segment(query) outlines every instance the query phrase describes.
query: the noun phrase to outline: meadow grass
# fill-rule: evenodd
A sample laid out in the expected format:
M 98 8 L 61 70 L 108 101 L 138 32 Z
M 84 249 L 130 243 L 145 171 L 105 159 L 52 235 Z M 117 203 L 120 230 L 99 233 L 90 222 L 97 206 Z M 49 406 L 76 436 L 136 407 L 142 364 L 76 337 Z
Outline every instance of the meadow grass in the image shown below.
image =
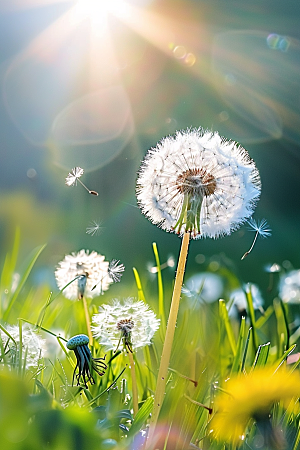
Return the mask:
M 202 284 L 196 296 L 181 294 L 178 316 L 164 382 L 159 395 L 163 397 L 156 419 L 156 425 L 150 440 L 146 441 L 157 391 L 160 361 L 166 336 L 167 317 L 171 302 L 172 283 L 166 283 L 160 264 L 159 248 L 153 243 L 154 261 L 156 267 L 157 295 L 148 293 L 149 283 L 143 283 L 147 276 L 136 268 L 132 269 L 136 284 L 124 287 L 124 293 L 149 304 L 162 322 L 151 343 L 130 353 L 121 349 L 106 352 L 107 369 L 103 377 L 93 373 L 95 384 L 80 382 L 78 386 L 72 384 L 73 373 L 76 366 L 75 354 L 66 347 L 67 340 L 74 335 L 82 333 L 87 334 L 86 314 L 80 302 L 67 300 L 58 289 L 52 293 L 47 285 L 34 286 L 30 281 L 30 273 L 44 246 L 35 249 L 26 262 L 18 261 L 19 235 L 17 231 L 14 244 L 4 260 L 1 277 L 0 372 L 0 431 L 4 449 L 116 449 L 137 450 L 145 448 L 179 450 L 194 448 L 224 450 L 257 448 L 298 450 L 300 442 L 300 385 L 293 376 L 299 376 L 299 355 L 296 348 L 298 341 L 297 328 L 291 335 L 291 325 L 295 319 L 290 308 L 274 292 L 274 302 L 263 310 L 255 310 L 251 288 L 245 291 L 246 309 L 239 315 L 232 314 L 235 308 L 226 289 L 215 302 L 208 303 L 201 296 Z M 45 340 L 46 353 L 35 365 L 27 366 L 31 349 L 26 347 L 24 333 L 30 324 Z M 97 305 L 109 302 L 112 296 L 109 291 L 100 297 L 86 302 L 89 316 L 98 312 Z M 104 357 L 105 351 L 94 337 L 90 350 L 93 358 Z M 239 417 L 245 418 L 238 429 L 232 408 L 233 402 Z M 9 333 L 8 328 L 17 324 L 19 331 L 18 340 Z M 277 376 L 280 387 L 274 395 L 271 386 Z M 227 389 L 226 380 L 231 380 L 231 388 Z M 270 369 L 275 376 L 268 379 Z M 224 422 L 228 425 L 223 434 Z M 236 275 L 227 273 L 229 278 Z M 134 373 L 129 369 L 134 365 Z

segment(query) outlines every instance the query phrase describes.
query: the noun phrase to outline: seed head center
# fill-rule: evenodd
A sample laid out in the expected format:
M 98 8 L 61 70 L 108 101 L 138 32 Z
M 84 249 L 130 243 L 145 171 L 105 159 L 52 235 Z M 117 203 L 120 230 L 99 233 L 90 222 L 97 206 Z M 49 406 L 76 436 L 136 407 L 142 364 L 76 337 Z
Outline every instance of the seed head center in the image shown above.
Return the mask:
M 120 320 L 117 324 L 117 329 L 120 330 L 125 337 L 129 335 L 131 332 L 134 326 L 134 322 L 131 318 L 129 319 L 124 319 Z
M 176 183 L 177 188 L 180 193 L 186 194 L 192 196 L 202 196 L 202 197 L 211 195 L 215 192 L 216 188 L 216 180 L 214 176 L 202 168 L 195 168 L 193 169 L 189 169 L 180 174 L 177 178 Z

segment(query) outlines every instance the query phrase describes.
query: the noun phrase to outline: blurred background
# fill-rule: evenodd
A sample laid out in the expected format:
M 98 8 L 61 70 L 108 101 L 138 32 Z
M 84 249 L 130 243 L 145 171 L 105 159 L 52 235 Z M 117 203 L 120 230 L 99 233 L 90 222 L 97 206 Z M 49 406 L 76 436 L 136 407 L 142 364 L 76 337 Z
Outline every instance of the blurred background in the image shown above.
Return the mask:
M 184 128 L 202 126 L 241 143 L 255 161 L 262 178 L 262 194 L 254 218 L 267 220 L 272 230 L 271 238 L 258 240 L 253 252 L 244 260 L 239 259 L 251 245 L 254 234 L 245 226 L 225 239 L 192 241 L 187 268 L 190 274 L 207 271 L 216 272 L 225 268 L 236 274 L 240 282 L 256 282 L 266 291 L 269 280 L 266 267 L 276 262 L 287 270 L 300 267 L 299 237 L 300 119 L 300 53 L 299 2 L 295 0 L 204 1 L 196 0 L 80 0 L 76 1 L 42 0 L 2 0 L 0 7 L 0 225 L 1 265 L 13 242 L 16 226 L 21 230 L 20 264 L 36 246 L 47 243 L 34 271 L 34 282 L 54 284 L 53 269 L 66 253 L 82 249 L 97 250 L 109 259 L 120 259 L 126 268 L 123 280 L 133 284 L 132 266 L 151 278 L 150 267 L 154 265 L 152 242 L 157 242 L 162 264 L 179 254 L 180 239 L 159 229 L 147 220 L 136 206 L 135 193 L 136 173 L 147 150 L 163 137 Z M 64 179 L 75 165 L 86 170 L 81 179 L 89 188 L 99 192 L 99 197 L 89 195 L 80 185 L 67 187 Z M 97 233 L 87 234 L 87 227 L 96 225 Z M 168 267 L 170 279 L 174 274 L 174 267 Z

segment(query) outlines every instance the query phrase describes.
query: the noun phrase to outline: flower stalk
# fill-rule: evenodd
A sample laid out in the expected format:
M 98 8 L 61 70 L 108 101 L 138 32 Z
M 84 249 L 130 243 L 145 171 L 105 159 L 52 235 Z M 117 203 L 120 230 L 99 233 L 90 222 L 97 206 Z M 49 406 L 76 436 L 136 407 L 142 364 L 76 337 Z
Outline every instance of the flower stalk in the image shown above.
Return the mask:
M 83 295 L 82 299 L 84 310 L 86 324 L 87 328 L 87 332 L 89 339 L 90 344 L 92 345 L 93 343 L 93 336 L 91 330 L 91 324 L 90 319 L 87 302 L 86 298 Z
M 129 351 L 127 351 L 127 353 L 130 363 L 130 368 L 132 384 L 132 393 L 133 407 L 133 411 L 135 417 L 138 411 L 138 394 L 136 377 L 135 364 L 133 356 L 133 353 Z
M 164 343 L 161 358 L 157 381 L 156 391 L 154 398 L 154 403 L 152 415 L 150 423 L 148 442 L 150 443 L 154 435 L 156 425 L 162 405 L 165 393 L 165 389 L 167 378 L 169 364 L 171 353 L 175 330 L 179 306 L 184 274 L 190 238 L 190 232 L 185 232 L 183 236 L 175 281 L 172 298 L 168 321 Z

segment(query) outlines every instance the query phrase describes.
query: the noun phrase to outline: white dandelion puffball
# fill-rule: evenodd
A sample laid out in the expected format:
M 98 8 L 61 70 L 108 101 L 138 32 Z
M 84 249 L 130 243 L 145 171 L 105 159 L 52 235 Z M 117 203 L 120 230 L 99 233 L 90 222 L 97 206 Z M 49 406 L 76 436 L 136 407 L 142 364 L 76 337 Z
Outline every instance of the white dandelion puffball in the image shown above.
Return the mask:
M 25 364 L 26 369 L 38 366 L 39 360 L 45 356 L 46 350 L 45 342 L 37 332 L 35 332 L 31 326 L 26 324 L 22 328 L 22 366 Z M 4 328 L 13 339 L 12 339 L 2 330 L 0 330 L 0 334 L 5 355 L 4 361 L 11 366 L 19 366 L 20 332 L 19 325 L 6 325 Z
M 135 301 L 131 297 L 121 302 L 115 299 L 111 305 L 105 304 L 99 307 L 99 313 L 92 316 L 92 331 L 97 341 L 108 350 L 116 350 L 122 337 L 120 324 L 130 321 L 130 343 L 133 350 L 151 344 L 152 337 L 159 327 L 160 319 L 157 319 L 155 313 L 151 310 L 147 304 L 142 301 Z
M 279 288 L 279 295 L 283 302 L 294 304 L 292 303 L 299 304 L 300 302 L 300 270 L 293 270 L 288 272 L 280 277 Z
M 219 275 L 209 272 L 202 272 L 194 275 L 188 279 L 185 285 L 182 289 L 182 293 L 188 297 L 194 299 L 198 303 L 211 303 L 221 298 L 223 290 L 223 283 L 222 279 Z
M 226 140 L 217 133 L 200 128 L 177 131 L 175 136 L 170 136 L 163 139 L 156 147 L 149 150 L 142 163 L 138 175 L 136 192 L 138 204 L 146 217 L 166 231 L 175 232 L 180 235 L 189 230 L 193 238 L 209 237 L 214 238 L 229 234 L 236 229 L 252 215 L 260 194 L 261 184 L 258 170 L 245 149 L 235 142 Z
M 84 295 L 87 298 L 92 298 L 98 296 L 108 289 L 110 285 L 113 281 L 108 273 L 109 262 L 105 261 L 105 257 L 94 251 L 90 252 L 85 250 L 81 250 L 77 253 L 73 253 L 70 255 L 66 255 L 64 259 L 60 262 L 59 262 L 55 272 L 55 276 L 58 288 L 61 290 L 69 283 L 70 283 L 62 292 L 65 297 L 71 300 L 81 299 Z
M 231 294 L 229 303 L 231 307 L 230 306 L 229 315 L 232 316 L 236 316 L 236 312 L 242 312 L 248 309 L 248 305 L 246 296 L 246 292 L 250 292 L 251 291 L 253 307 L 256 311 L 257 310 L 263 307 L 264 301 L 261 292 L 259 288 L 256 284 L 250 283 L 252 284 L 246 284 L 241 288 L 235 289 Z

